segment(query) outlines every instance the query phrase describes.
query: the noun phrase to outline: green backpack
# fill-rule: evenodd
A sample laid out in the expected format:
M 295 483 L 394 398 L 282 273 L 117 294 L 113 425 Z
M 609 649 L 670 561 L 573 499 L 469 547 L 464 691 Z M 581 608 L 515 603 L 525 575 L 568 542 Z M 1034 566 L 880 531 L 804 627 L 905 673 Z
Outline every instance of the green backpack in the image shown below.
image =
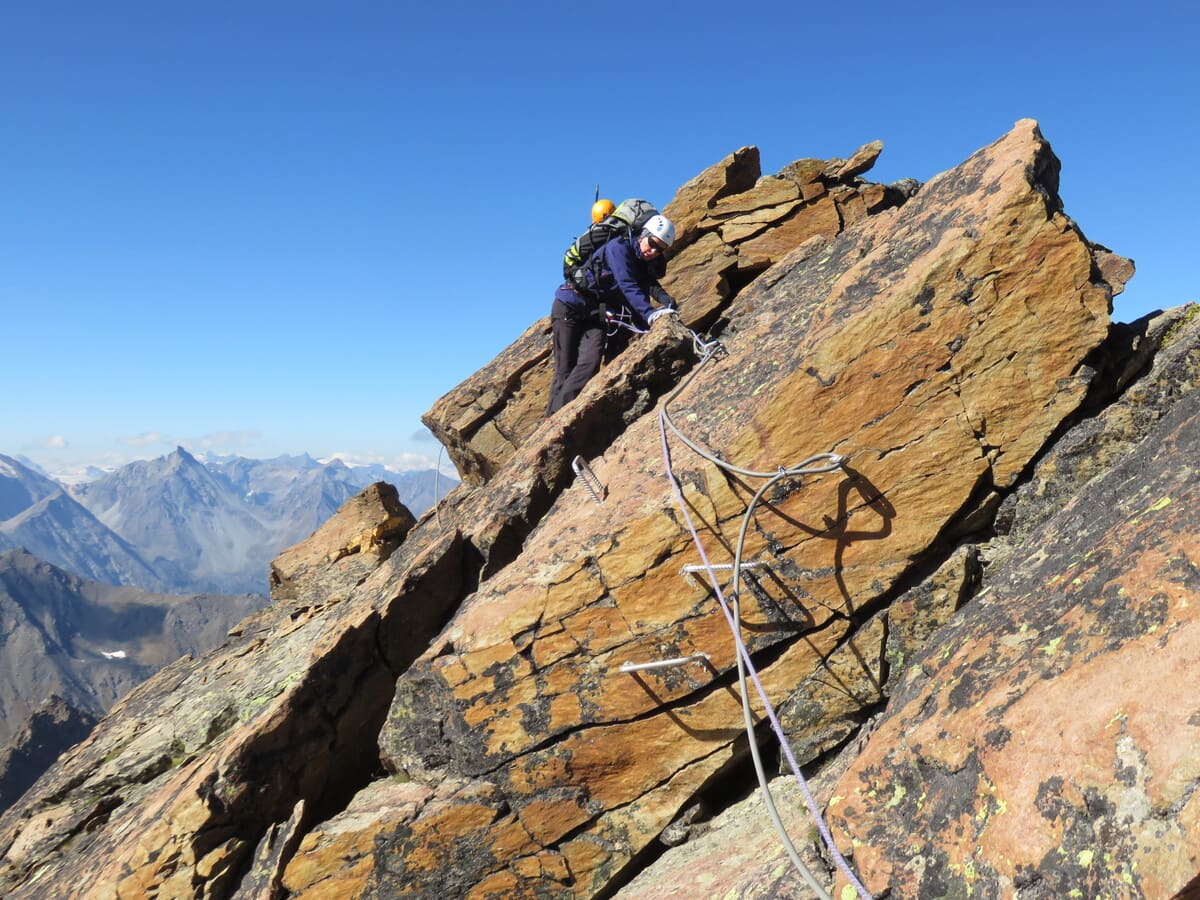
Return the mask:
M 563 272 L 566 282 L 581 293 L 587 292 L 586 268 L 596 250 L 614 238 L 626 235 L 634 236 L 641 231 L 646 221 L 660 212 L 646 200 L 628 199 L 621 202 L 608 217 L 593 225 L 573 242 L 564 255 Z

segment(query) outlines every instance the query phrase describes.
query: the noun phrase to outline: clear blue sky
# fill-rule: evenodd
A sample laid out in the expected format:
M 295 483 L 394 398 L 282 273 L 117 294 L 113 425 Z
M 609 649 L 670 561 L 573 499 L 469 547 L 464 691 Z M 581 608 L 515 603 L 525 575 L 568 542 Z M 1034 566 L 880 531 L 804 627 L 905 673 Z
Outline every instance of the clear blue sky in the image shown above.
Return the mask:
M 176 444 L 255 457 L 305 452 L 409 466 L 438 453 L 418 419 L 437 399 L 487 362 L 549 308 L 564 248 L 585 224 L 595 185 L 615 199 L 637 194 L 664 205 L 680 185 L 739 146 L 758 145 L 767 174 L 801 157 L 845 157 L 871 139 L 886 145 L 871 180 L 929 179 L 1008 131 L 1018 118 L 1035 118 L 1063 163 L 1061 191 L 1067 210 L 1089 238 L 1137 261 L 1138 273 L 1115 307 L 1119 321 L 1200 298 L 1194 261 L 1199 192 L 1193 155 L 1200 143 L 1197 12 L 1185 3 L 856 3 L 555 3 L 226 2 L 6 0 L 0 7 L 0 453 L 26 455 L 48 467 L 162 455 Z

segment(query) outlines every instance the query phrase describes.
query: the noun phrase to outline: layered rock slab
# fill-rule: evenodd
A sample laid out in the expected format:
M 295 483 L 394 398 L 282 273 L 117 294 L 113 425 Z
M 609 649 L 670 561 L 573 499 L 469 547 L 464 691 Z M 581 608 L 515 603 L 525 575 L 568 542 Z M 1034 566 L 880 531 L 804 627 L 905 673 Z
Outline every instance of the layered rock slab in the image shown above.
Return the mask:
M 925 669 L 916 662 L 932 635 L 979 589 L 981 556 L 988 556 L 988 582 L 999 585 L 1011 582 L 1010 567 L 1019 569 L 1045 545 L 1047 533 L 1034 534 L 1086 485 L 1132 454 L 1181 398 L 1194 391 L 1200 366 L 1200 318 L 1194 304 L 1113 328 L 1105 354 L 1112 358 L 1106 374 L 1093 383 L 1090 412 L 1058 439 L 1001 507 L 995 534 L 985 545 L 964 544 L 930 577 L 892 603 L 886 612 L 888 678 L 883 690 L 911 690 L 912 682 L 926 679 Z M 765 818 L 758 791 L 749 801 L 735 805 L 713 821 L 690 826 L 700 837 L 668 852 L 617 894 L 622 898 L 666 896 L 679 891 L 696 896 L 737 891 L 739 895 L 805 896 L 775 833 L 763 833 Z M 790 835 L 814 872 L 820 877 L 829 864 L 812 851 L 813 834 L 794 784 L 779 778 L 770 786 Z M 823 807 L 834 789 L 829 777 L 839 778 L 870 736 L 865 728 L 830 762 L 821 766 L 814 788 Z M 1035 758 L 1008 765 L 1036 769 L 1073 752 L 1035 747 Z M 1049 878 L 1041 873 L 1021 889 L 1047 894 Z M 1078 864 L 1066 851 L 1052 861 L 1070 870 Z M 1023 753 L 1020 743 L 1009 742 L 1005 755 L 1014 758 Z M 925 856 L 909 858 L 904 867 L 925 867 Z M 920 885 L 923 893 L 941 892 L 946 885 Z M 1064 731 L 1063 741 L 1076 741 L 1078 734 Z M 1090 665 L 1087 656 L 1075 656 L 1075 664 Z M 1148 630 L 1158 630 L 1154 619 L 1145 619 Z M 730 856 L 729 847 L 737 848 L 736 863 Z M 791 710 L 786 707 L 780 711 L 785 722 Z M 897 839 L 906 844 L 909 836 L 901 833 Z
M 750 650 L 764 654 L 763 683 L 777 701 L 825 676 L 835 654 L 858 663 L 833 670 L 854 689 L 797 719 L 792 737 L 815 754 L 835 744 L 864 709 L 879 702 L 884 630 L 863 621 L 937 545 L 939 535 L 980 492 L 1011 484 L 1085 395 L 1091 372 L 1084 362 L 1107 333 L 1111 290 L 1094 266 L 1091 247 L 1058 206 L 1056 160 L 1032 121 L 1024 121 L 1004 138 L 928 184 L 900 210 L 869 218 L 833 241 L 810 240 L 743 291 L 729 307 L 724 359 L 706 364 L 672 403 L 672 417 L 693 437 L 735 464 L 768 475 L 815 452 L 835 451 L 850 459 L 844 471 L 780 485 L 752 517 L 743 558 L 767 563 L 769 576 L 756 577 L 741 596 L 741 621 Z M 422 882 L 421 867 L 405 865 L 440 848 L 451 860 L 436 875 L 487 890 L 603 892 L 707 782 L 746 752 L 732 646 L 711 589 L 680 579 L 680 567 L 698 562 L 665 481 L 657 419 L 643 416 L 591 465 L 608 494 L 597 506 L 579 485 L 565 492 L 529 536 L 520 558 L 481 585 L 431 649 L 402 677 L 382 744 L 387 765 L 416 779 L 471 778 L 508 833 L 521 833 L 529 842 L 501 846 L 476 827 L 452 840 L 441 819 L 406 823 L 388 843 L 387 864 L 368 881 L 380 895 Z M 727 562 L 755 485 L 750 477 L 727 474 L 691 455 L 675 461 L 688 507 L 711 549 Z M 708 662 L 634 676 L 620 672 L 621 663 L 708 653 Z
M 1030 531 L 986 589 L 903 672 L 886 717 L 836 790 L 831 819 L 855 848 L 855 864 L 868 889 L 898 897 L 942 895 L 1008 896 L 1030 890 L 1039 896 L 1190 897 L 1200 879 L 1200 679 L 1195 663 L 1200 647 L 1200 515 L 1195 460 L 1200 440 L 1200 395 L 1190 391 L 1153 427 L 1138 448 L 1086 485 L 1057 514 Z

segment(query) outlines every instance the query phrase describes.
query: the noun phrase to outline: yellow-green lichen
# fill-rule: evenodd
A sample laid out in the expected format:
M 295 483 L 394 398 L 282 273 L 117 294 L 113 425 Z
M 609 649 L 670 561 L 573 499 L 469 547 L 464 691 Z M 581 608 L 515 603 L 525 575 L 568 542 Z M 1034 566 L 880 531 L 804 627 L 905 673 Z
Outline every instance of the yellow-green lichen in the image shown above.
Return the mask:
M 1170 345 L 1175 339 L 1179 332 L 1191 322 L 1200 312 L 1200 304 L 1190 303 L 1186 312 L 1168 328 L 1164 332 L 1159 344 L 1159 348 L 1164 348 Z

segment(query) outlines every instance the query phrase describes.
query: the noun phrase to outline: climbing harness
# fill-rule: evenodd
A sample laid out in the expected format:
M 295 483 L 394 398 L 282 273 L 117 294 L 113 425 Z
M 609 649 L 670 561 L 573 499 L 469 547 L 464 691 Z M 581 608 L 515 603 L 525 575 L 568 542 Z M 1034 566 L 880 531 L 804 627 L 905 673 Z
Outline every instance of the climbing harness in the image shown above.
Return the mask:
M 614 337 L 620 330 L 624 329 L 636 334 L 642 334 L 647 333 L 645 329 L 641 329 L 634 324 L 632 312 L 624 306 L 619 311 L 614 312 L 610 309 L 604 309 L 604 317 L 607 337 Z
M 838 868 L 863 900 L 871 900 L 871 896 L 852 871 L 837 847 L 795 758 L 777 715 L 768 698 L 740 632 L 740 579 L 742 570 L 767 563 L 763 561 L 742 561 L 745 538 L 758 503 L 770 488 L 782 479 L 833 472 L 844 466 L 846 457 L 833 453 L 819 453 L 789 467 L 780 466 L 775 472 L 759 472 L 732 465 L 684 435 L 672 421 L 668 412 L 669 406 L 699 372 L 713 359 L 724 353 L 724 347 L 717 341 L 705 342 L 692 331 L 694 348 L 701 359 L 689 375 L 664 400 L 660 408 L 660 432 L 665 469 L 679 508 L 702 561 L 701 567 L 685 566 L 681 573 L 705 572 L 734 638 L 737 654 L 739 683 L 748 742 L 760 788 L 768 813 L 789 857 L 801 876 L 821 900 L 832 900 L 800 858 L 782 823 L 770 792 L 755 736 L 755 723 L 749 700 L 748 679 L 753 682 L 775 734 L 823 840 Z M 668 430 L 674 433 L 688 448 L 724 471 L 768 480 L 754 495 L 743 516 L 732 564 L 713 564 L 709 560 L 672 467 Z M 723 593 L 716 572 L 719 568 L 732 570 L 732 583 L 728 597 Z M 693 657 L 662 661 L 662 666 L 682 664 Z

